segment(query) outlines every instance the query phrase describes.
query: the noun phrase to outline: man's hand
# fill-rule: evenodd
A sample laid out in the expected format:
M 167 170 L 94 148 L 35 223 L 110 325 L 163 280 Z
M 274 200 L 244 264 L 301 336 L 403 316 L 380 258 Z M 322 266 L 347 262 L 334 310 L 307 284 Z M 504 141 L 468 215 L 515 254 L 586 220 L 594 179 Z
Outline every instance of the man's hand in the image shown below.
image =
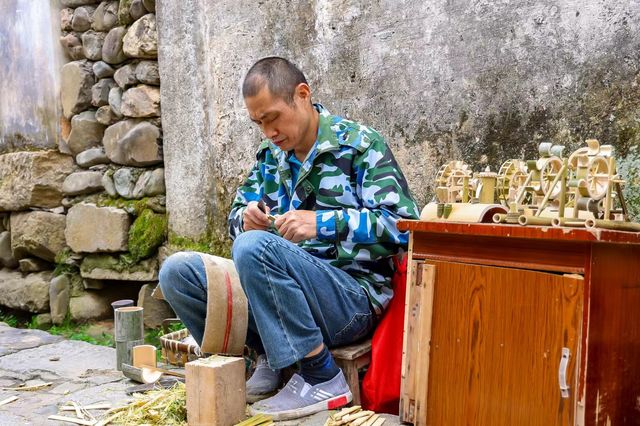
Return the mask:
M 276 228 L 282 237 L 294 243 L 297 243 L 304 240 L 316 238 L 317 234 L 316 225 L 316 214 L 314 211 L 298 210 L 291 210 L 282 215 L 276 217 L 276 219 L 274 223 Z
M 271 222 L 268 218 L 269 209 L 270 208 L 266 207 L 266 212 L 261 211 L 258 206 L 258 202 L 254 201 L 248 203 L 247 207 L 244 212 L 243 217 L 243 227 L 244 231 L 255 230 L 267 230 L 271 224 Z

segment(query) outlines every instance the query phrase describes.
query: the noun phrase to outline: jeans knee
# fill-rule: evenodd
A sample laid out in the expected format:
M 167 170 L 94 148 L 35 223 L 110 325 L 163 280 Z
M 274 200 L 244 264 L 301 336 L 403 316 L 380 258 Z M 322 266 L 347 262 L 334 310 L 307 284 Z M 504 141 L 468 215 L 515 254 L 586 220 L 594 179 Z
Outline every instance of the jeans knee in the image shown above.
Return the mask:
M 237 267 L 241 268 L 246 264 L 250 268 L 253 264 L 255 267 L 255 262 L 258 258 L 259 254 L 262 250 L 260 248 L 267 242 L 276 236 L 265 231 L 252 230 L 244 232 L 237 236 L 233 243 L 232 250 L 232 258 Z
M 195 262 L 201 261 L 198 254 L 194 252 L 178 252 L 168 257 L 163 263 L 159 272 L 159 285 L 164 296 L 168 298 L 175 294 L 178 286 L 185 283 L 193 273 Z

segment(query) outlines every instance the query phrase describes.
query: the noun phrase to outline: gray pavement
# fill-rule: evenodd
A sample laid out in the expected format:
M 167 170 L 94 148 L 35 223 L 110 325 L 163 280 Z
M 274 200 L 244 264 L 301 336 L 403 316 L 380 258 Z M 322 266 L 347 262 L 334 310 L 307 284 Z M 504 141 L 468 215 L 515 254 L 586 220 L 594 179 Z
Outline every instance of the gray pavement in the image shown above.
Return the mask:
M 0 407 L 0 426 L 29 425 L 71 425 L 46 419 L 49 415 L 59 414 L 58 407 L 71 401 L 84 405 L 107 402 L 114 406 L 124 405 L 133 399 L 124 392 L 127 388 L 135 385 L 115 369 L 115 349 L 79 341 L 66 340 L 39 330 L 16 329 L 0 322 L 0 401 L 12 396 L 18 396 L 18 400 Z M 320 426 L 324 424 L 328 413 L 319 413 L 306 418 L 288 422 L 279 422 L 279 426 L 303 425 L 308 426 Z M 33 391 L 5 390 L 22 385 L 32 386 L 51 381 L 52 385 Z M 397 417 L 384 415 L 387 419 L 384 425 L 399 425 Z M 93 411 L 97 418 L 101 411 Z

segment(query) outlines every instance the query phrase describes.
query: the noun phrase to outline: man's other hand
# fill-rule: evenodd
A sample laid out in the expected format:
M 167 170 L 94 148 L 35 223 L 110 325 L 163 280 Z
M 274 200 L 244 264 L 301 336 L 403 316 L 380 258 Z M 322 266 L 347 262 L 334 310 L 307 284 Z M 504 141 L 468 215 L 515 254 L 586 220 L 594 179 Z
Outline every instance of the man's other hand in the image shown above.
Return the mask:
M 317 234 L 316 225 L 316 214 L 314 211 L 298 210 L 291 210 L 282 215 L 276 217 L 276 219 L 274 223 L 276 228 L 282 237 L 294 243 L 297 243 L 304 240 L 316 238 Z
M 244 212 L 243 219 L 243 227 L 244 231 L 255 230 L 267 230 L 271 224 L 271 222 L 268 218 L 267 213 L 269 213 L 269 209 L 270 208 L 266 207 L 266 212 L 261 211 L 256 201 L 252 201 L 248 203 L 247 207 Z

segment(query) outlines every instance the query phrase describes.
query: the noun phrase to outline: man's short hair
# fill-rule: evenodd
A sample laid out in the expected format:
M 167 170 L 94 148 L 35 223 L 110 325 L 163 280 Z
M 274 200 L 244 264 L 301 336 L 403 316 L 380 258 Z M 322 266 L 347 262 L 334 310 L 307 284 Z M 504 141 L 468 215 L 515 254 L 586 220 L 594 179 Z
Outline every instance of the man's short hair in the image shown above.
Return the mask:
M 301 70 L 292 63 L 286 59 L 279 57 L 272 56 L 263 58 L 258 61 L 250 68 L 245 77 L 242 88 L 242 93 L 244 98 L 255 96 L 266 85 L 272 95 L 283 99 L 288 103 L 292 103 L 296 87 L 301 83 L 309 84 Z

